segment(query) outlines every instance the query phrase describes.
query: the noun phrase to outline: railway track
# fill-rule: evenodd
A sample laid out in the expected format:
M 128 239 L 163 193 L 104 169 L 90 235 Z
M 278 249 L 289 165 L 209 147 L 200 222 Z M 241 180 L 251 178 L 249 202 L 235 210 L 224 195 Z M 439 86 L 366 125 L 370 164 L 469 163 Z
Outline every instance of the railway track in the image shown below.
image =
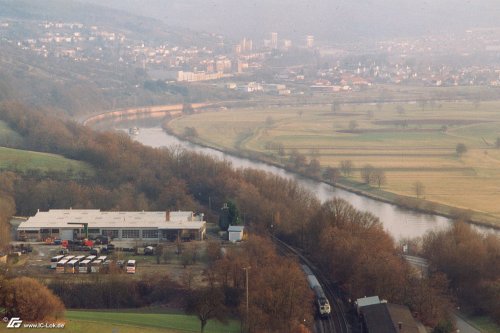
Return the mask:
M 296 249 L 276 237 L 272 236 L 274 241 L 282 255 L 297 257 L 301 263 L 308 266 L 317 278 L 330 302 L 333 311 L 329 317 L 325 319 L 317 318 L 314 327 L 316 333 L 351 333 L 351 329 L 346 314 L 344 305 L 339 295 L 339 292 L 313 263 Z

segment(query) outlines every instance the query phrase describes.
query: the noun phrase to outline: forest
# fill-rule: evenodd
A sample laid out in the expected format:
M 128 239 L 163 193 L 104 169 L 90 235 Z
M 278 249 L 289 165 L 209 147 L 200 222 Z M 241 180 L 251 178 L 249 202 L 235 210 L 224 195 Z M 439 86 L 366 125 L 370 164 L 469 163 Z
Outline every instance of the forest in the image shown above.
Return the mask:
M 69 158 L 87 162 L 95 168 L 95 175 L 69 181 L 52 177 L 48 174 L 5 172 L 0 174 L 3 227 L 7 219 L 13 212 L 24 215 L 33 214 L 38 209 L 65 208 L 91 208 L 111 210 L 154 210 L 181 209 L 207 212 L 207 219 L 217 221 L 217 213 L 224 203 L 231 199 L 245 215 L 245 221 L 253 234 L 268 237 L 272 224 L 275 235 L 301 249 L 322 268 L 323 272 L 343 289 L 347 297 L 353 299 L 367 295 L 377 295 L 393 303 L 406 304 L 425 324 L 434 327 L 449 320 L 449 309 L 457 305 L 467 308 L 473 313 L 489 315 L 500 323 L 500 243 L 497 237 L 480 235 L 465 224 L 457 223 L 449 230 L 427 235 L 423 241 L 423 252 L 430 261 L 431 267 L 428 277 L 419 277 L 399 254 L 395 242 L 383 229 L 381 222 L 371 214 L 358 211 L 347 202 L 339 199 L 333 199 L 322 204 L 312 194 L 292 181 L 259 171 L 248 169 L 233 170 L 230 163 L 178 149 L 157 149 L 144 146 L 131 140 L 126 135 L 108 132 L 97 132 L 71 121 L 60 120 L 45 110 L 33 109 L 14 103 L 3 103 L 0 107 L 0 118 L 24 138 L 21 148 L 59 154 Z M 215 260 L 213 278 L 220 286 L 241 287 L 241 280 L 220 275 L 225 260 Z M 272 244 L 257 247 L 266 260 L 272 260 Z M 279 285 L 289 273 L 280 273 L 277 266 L 275 275 L 279 280 L 268 282 Z M 260 303 L 252 310 L 270 313 Z M 257 277 L 259 273 L 257 269 L 251 272 Z M 209 202 L 213 210 L 209 211 Z

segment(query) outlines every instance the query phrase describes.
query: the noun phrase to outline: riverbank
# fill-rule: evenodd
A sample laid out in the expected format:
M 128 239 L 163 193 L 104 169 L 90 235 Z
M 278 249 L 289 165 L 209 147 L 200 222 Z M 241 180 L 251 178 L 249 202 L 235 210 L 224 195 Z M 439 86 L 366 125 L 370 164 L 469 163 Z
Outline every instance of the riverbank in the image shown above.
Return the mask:
M 406 209 L 421 213 L 437 215 L 448 218 L 452 220 L 463 220 L 469 223 L 483 227 L 500 230 L 500 221 L 495 217 L 488 214 L 467 209 L 463 209 L 422 199 L 402 195 L 390 192 L 364 184 L 348 178 L 343 177 L 334 183 L 321 179 L 311 177 L 305 174 L 289 168 L 286 168 L 285 164 L 275 160 L 271 156 L 243 150 L 230 149 L 211 143 L 205 142 L 195 137 L 189 137 L 181 136 L 174 132 L 169 126 L 169 121 L 165 121 L 162 125 L 163 130 L 167 133 L 179 139 L 187 141 L 200 146 L 216 150 L 220 152 L 262 163 L 283 169 L 309 179 L 315 180 L 344 190 L 358 195 Z

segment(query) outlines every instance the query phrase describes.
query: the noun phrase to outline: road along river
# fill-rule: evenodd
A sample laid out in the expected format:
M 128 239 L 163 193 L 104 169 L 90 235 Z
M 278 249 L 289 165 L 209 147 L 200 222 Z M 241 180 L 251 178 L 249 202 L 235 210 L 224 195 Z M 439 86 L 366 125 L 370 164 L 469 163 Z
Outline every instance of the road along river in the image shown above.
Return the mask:
M 214 149 L 200 146 L 177 138 L 168 134 L 157 125 L 153 127 L 144 127 L 143 121 L 139 133 L 134 138 L 145 145 L 156 147 L 180 146 L 185 149 L 208 155 L 218 159 L 230 161 L 235 168 L 252 168 L 269 172 L 286 178 L 295 180 L 304 187 L 316 194 L 321 201 L 325 201 L 333 197 L 343 198 L 359 210 L 368 211 L 379 218 L 388 232 L 397 240 L 404 238 L 423 236 L 427 231 L 443 229 L 453 222 L 448 218 L 436 215 L 420 213 L 391 204 L 382 202 L 317 181 L 303 177 L 268 164 L 230 155 Z M 128 130 L 131 122 L 113 122 L 112 127 L 122 130 Z M 492 228 L 477 226 L 473 226 L 484 232 L 493 232 L 500 236 L 500 231 Z

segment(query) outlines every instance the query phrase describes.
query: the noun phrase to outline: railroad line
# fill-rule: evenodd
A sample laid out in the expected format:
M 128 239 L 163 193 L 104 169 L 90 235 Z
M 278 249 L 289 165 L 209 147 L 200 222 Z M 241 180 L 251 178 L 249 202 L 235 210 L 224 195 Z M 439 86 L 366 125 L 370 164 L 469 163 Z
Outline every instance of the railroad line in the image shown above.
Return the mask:
M 314 328 L 317 333 L 351 333 L 351 329 L 345 312 L 345 308 L 340 296 L 338 289 L 334 286 L 310 260 L 303 255 L 298 250 L 274 236 L 272 237 L 280 253 L 285 256 L 295 256 L 303 264 L 309 267 L 316 277 L 321 285 L 326 295 L 330 301 L 330 305 L 333 310 L 329 317 L 325 319 L 318 318 L 315 322 Z

